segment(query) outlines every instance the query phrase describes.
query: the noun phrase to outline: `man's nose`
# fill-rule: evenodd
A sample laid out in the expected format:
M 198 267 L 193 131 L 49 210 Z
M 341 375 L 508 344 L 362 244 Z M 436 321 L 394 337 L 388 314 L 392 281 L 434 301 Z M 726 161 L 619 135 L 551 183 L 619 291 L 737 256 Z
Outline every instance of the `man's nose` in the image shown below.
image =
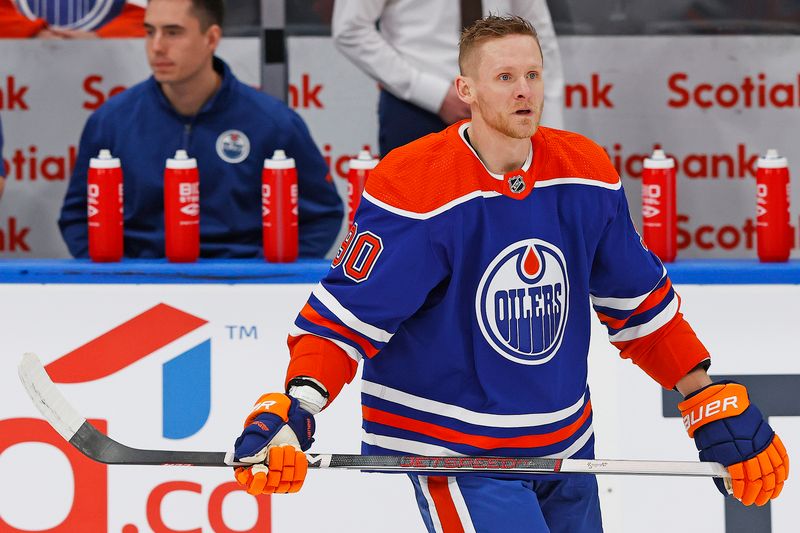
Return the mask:
M 515 94 L 515 98 L 520 99 L 526 99 L 531 95 L 531 90 L 528 84 L 527 78 L 522 78 L 518 80 L 514 88 Z
M 150 47 L 154 52 L 158 52 L 163 50 L 163 40 L 160 32 L 155 32 L 152 36 L 150 40 Z

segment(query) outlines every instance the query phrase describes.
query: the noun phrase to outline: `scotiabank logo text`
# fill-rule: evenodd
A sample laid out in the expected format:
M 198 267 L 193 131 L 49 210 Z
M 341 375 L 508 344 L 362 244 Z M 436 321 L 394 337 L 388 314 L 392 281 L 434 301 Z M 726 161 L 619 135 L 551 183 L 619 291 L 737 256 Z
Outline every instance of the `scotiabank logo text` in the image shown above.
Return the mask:
M 118 372 L 164 348 L 170 357 L 162 366 L 162 392 L 163 396 L 162 437 L 168 439 L 181 439 L 197 434 L 207 421 L 210 410 L 210 381 L 211 339 L 206 339 L 172 357 L 170 345 L 207 324 L 206 320 L 164 304 L 158 304 L 48 364 L 46 370 L 55 383 L 82 383 L 102 379 Z M 37 531 L 52 533 L 107 533 L 109 529 L 109 478 L 107 466 L 88 459 L 66 442 L 45 420 L 26 418 L 0 420 L 0 455 L 13 446 L 35 443 L 49 445 L 61 452 L 68 462 L 73 482 L 72 504 L 66 516 L 58 523 L 35 529 L 17 519 L 10 524 L 0 515 L 0 533 L 26 533 Z M 179 500 L 186 503 L 187 493 L 192 493 L 192 507 L 202 505 L 207 513 L 206 520 L 212 531 L 221 533 L 270 531 L 270 501 L 268 496 L 257 497 L 257 519 L 251 529 L 233 529 L 226 524 L 222 509 L 227 496 L 241 489 L 236 482 L 227 482 L 214 487 L 207 487 L 193 481 L 171 480 L 148 485 L 145 507 L 146 525 L 141 530 L 157 533 L 201 533 L 203 528 L 188 529 L 175 527 L 176 503 L 172 494 L 184 493 Z M 116 484 L 116 493 L 127 502 L 143 501 L 124 492 L 128 485 Z M 151 395 L 149 383 L 133 383 L 125 389 Z M 109 423 L 105 420 L 92 418 L 90 413 L 85 413 L 93 425 L 106 434 Z M 13 495 L 14 479 L 0 479 L 3 494 Z M 137 524 L 127 523 L 121 529 L 122 533 L 138 533 L 140 529 Z M 117 466 L 122 476 L 125 469 L 142 467 Z M 62 497 L 69 500 L 71 496 L 47 494 L 46 497 Z M 111 420 L 118 425 L 125 421 Z M 142 515 L 140 509 L 131 513 Z
M 757 239 L 756 233 L 757 229 L 753 218 L 746 218 L 738 223 L 713 225 L 709 224 L 699 224 L 688 215 L 684 214 L 677 214 L 677 246 L 680 251 L 691 247 L 706 251 L 720 249 L 728 251 L 735 250 L 755 250 Z M 800 228 L 800 219 L 797 226 L 790 225 L 791 239 L 791 248 L 796 248 L 800 239 L 798 239 L 798 228 Z
M 676 72 L 669 76 L 668 86 L 671 97 L 666 101 L 670 108 L 685 108 L 693 105 L 703 109 L 715 107 L 722 108 L 754 108 L 758 109 L 775 108 L 791 108 L 800 106 L 800 73 L 790 80 L 773 80 L 768 78 L 766 74 L 760 73 L 755 76 L 746 75 L 738 79 L 717 83 L 712 83 L 706 80 L 693 79 L 685 72 Z

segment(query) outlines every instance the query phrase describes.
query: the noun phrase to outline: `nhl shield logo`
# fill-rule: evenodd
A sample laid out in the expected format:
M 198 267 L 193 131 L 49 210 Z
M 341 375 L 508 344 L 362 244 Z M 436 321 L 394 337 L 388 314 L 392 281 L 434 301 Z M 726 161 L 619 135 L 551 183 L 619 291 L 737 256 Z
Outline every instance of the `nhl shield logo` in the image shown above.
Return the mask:
M 523 176 L 519 175 L 515 175 L 510 177 L 508 181 L 509 189 L 512 193 L 517 194 L 521 193 L 525 190 L 526 186 Z
M 546 363 L 556 354 L 562 342 L 568 316 L 569 286 L 566 261 L 560 249 L 551 243 L 537 239 L 527 239 L 510 245 L 497 255 L 484 272 L 476 296 L 476 314 L 482 334 L 488 343 L 502 356 L 516 363 L 534 365 Z
M 242 132 L 238 130 L 229 130 L 221 133 L 216 142 L 216 151 L 219 157 L 226 162 L 235 164 L 244 161 L 250 153 L 250 143 L 248 137 Z

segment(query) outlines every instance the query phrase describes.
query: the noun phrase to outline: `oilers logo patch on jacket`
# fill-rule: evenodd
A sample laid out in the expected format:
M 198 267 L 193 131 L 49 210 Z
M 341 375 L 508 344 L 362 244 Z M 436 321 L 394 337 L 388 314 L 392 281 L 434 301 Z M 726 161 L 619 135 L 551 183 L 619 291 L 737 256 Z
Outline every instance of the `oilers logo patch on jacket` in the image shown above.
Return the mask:
M 521 455 L 591 458 L 593 454 L 592 410 L 587 382 L 587 359 L 592 305 L 624 358 L 629 358 L 667 388 L 709 356 L 677 309 L 679 301 L 660 261 L 644 247 L 631 222 L 620 180 L 602 148 L 580 135 L 541 127 L 534 136 L 530 155 L 520 170 L 503 175 L 489 173 L 467 141 L 469 123 L 460 123 L 391 152 L 371 174 L 355 220 L 326 278 L 316 287 L 290 333 L 292 358 L 287 377 L 310 374 L 335 394 L 353 377 L 357 361 L 364 360 L 362 392 L 364 452 L 439 455 Z

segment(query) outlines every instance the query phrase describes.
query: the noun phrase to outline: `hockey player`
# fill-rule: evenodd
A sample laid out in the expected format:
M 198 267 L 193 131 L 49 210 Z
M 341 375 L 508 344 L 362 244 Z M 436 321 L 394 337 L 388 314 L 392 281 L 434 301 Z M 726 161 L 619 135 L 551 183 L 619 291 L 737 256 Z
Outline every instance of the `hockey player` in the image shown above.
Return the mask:
M 251 494 L 298 491 L 308 468 L 303 451 L 311 445 L 315 416 L 351 381 L 362 358 L 363 447 L 364 454 L 512 455 L 592 458 L 594 440 L 587 374 L 591 303 L 619 351 L 667 389 L 677 388 L 685 397 L 680 407 L 703 460 L 723 462 L 733 477 L 733 495 L 747 505 L 762 505 L 780 493 L 789 468 L 784 447 L 739 383 L 712 383 L 706 373 L 710 356 L 679 311 L 680 301 L 661 262 L 644 247 L 631 222 L 619 177 L 601 147 L 577 134 L 538 126 L 543 100 L 542 57 L 534 29 L 522 18 L 489 16 L 462 33 L 456 86 L 460 98 L 471 106 L 472 118 L 391 152 L 372 173 L 352 227 L 330 269 L 299 314 L 289 338 L 291 358 L 286 378 L 287 393 L 266 394 L 258 401 L 235 445 L 236 457 L 255 466 L 236 470 L 236 478 Z M 596 481 L 593 476 L 507 478 L 480 474 L 452 477 L 411 475 L 418 503 L 427 531 L 522 531 L 578 533 L 602 531 Z

